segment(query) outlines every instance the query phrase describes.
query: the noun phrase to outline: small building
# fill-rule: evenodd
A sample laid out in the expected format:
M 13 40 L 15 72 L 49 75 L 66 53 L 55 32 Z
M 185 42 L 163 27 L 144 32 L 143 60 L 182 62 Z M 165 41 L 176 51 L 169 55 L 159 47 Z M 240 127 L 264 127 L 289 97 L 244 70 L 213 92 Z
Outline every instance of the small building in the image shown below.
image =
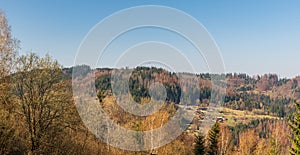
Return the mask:
M 220 122 L 224 122 L 225 119 L 222 117 L 217 117 L 217 121 Z
M 209 108 L 206 107 L 201 107 L 198 109 L 205 111 Z

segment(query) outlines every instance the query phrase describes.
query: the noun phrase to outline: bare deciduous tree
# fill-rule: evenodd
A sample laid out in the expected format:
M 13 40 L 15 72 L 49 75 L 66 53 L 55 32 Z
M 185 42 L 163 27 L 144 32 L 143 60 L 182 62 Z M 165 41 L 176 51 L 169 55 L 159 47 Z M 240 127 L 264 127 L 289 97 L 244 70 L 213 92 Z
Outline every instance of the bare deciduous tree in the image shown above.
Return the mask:
M 20 57 L 16 75 L 14 77 L 14 85 L 15 95 L 20 105 L 19 112 L 24 119 L 26 126 L 26 131 L 29 134 L 31 146 L 31 151 L 35 153 L 41 150 L 45 150 L 44 147 L 58 149 L 60 146 L 55 145 L 55 142 L 60 142 L 63 133 L 67 127 L 70 127 L 71 122 L 67 122 L 71 120 L 72 115 L 68 114 L 71 108 L 72 103 L 71 99 L 72 99 L 70 88 L 66 83 L 62 81 L 62 69 L 56 61 L 52 61 L 50 57 L 41 58 L 32 53 L 25 56 Z
M 11 86 L 10 79 L 10 75 L 14 70 L 14 66 L 16 62 L 17 51 L 19 48 L 19 42 L 17 39 L 13 38 L 11 33 L 11 29 L 6 18 L 5 14 L 0 10 L 0 154 L 12 153 L 16 153 L 16 151 L 20 151 L 21 146 L 18 146 L 15 142 L 20 140 L 15 136 L 15 130 L 16 132 L 15 126 L 16 124 L 12 121 L 16 119 L 12 113 L 13 107 L 12 100 L 10 90 Z M 13 147 L 13 145 L 17 146 L 18 147 Z
M 0 10 L 0 77 L 4 77 L 6 76 L 13 71 L 13 66 L 14 66 L 16 62 L 15 59 L 17 55 L 19 47 L 19 41 L 12 36 L 11 33 L 11 28 L 8 24 L 8 22 L 4 13 Z

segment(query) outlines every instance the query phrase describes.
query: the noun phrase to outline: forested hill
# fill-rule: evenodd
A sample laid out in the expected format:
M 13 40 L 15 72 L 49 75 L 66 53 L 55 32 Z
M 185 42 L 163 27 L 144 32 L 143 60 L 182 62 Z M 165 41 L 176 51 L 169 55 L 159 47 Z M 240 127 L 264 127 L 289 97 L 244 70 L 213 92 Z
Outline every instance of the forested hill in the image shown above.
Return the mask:
M 226 81 L 221 81 L 227 86 L 224 106 L 232 109 L 253 111 L 258 114 L 267 114 L 282 117 L 289 116 L 293 110 L 293 101 L 299 99 L 300 95 L 300 77 L 296 77 L 291 79 L 281 79 L 275 74 L 266 74 L 262 76 L 251 77 L 246 74 L 226 74 Z M 181 99 L 188 100 L 195 104 L 195 103 L 200 105 L 205 106 L 209 103 L 211 96 L 211 75 L 206 73 L 195 75 L 188 73 L 180 73 L 181 76 L 192 77 L 197 77 L 199 81 L 199 91 L 196 89 L 187 89 L 196 79 L 187 78 L 183 81 L 178 79 L 178 74 L 169 72 L 161 68 L 149 67 L 138 67 L 133 70 L 129 79 L 129 90 L 135 101 L 140 102 L 142 98 L 146 98 L 149 97 L 149 93 L 148 89 L 151 83 L 156 82 L 162 83 L 166 89 L 167 93 L 166 102 L 172 102 L 179 103 Z M 95 84 L 98 91 L 98 97 L 103 97 L 107 95 L 111 95 L 111 74 L 113 70 L 109 68 L 98 68 L 94 70 L 96 79 Z M 81 74 L 85 74 L 92 71 L 88 66 L 78 66 L 82 72 Z M 72 68 L 64 68 L 65 77 L 70 78 L 72 77 Z M 189 95 L 181 98 L 182 92 Z M 118 69 L 120 71 L 127 69 Z

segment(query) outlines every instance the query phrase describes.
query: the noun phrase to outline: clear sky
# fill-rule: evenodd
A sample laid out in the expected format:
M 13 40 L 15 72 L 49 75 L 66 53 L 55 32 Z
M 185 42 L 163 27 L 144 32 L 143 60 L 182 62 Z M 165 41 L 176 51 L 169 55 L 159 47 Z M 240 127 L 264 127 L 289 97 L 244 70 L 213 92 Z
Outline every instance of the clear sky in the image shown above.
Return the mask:
M 243 1 L 232 0 L 216 1 L 209 0 L 201 1 L 182 1 L 172 0 L 158 1 L 154 0 L 102 1 L 76 1 L 66 0 L 36 1 L 30 0 L 26 1 L 4 0 L 0 0 L 0 9 L 6 13 L 9 23 L 12 27 L 12 34 L 21 41 L 21 54 L 31 51 L 39 53 L 43 55 L 47 52 L 65 66 L 72 66 L 76 52 L 82 40 L 92 27 L 106 17 L 117 11 L 130 7 L 142 5 L 161 5 L 175 8 L 183 11 L 189 14 L 202 23 L 213 37 L 221 50 L 227 72 L 238 72 L 247 73 L 251 75 L 269 73 L 276 73 L 283 77 L 293 77 L 300 74 L 300 60 L 300 1 L 267 0 Z

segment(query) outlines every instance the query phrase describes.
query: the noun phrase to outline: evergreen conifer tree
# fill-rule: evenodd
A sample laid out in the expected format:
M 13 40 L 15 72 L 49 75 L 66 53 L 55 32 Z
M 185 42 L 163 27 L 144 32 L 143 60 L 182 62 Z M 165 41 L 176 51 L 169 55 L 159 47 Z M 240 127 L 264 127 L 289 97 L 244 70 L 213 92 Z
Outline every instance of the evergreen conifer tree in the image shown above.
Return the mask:
M 219 123 L 217 120 L 216 122 L 213 126 L 211 130 L 209 131 L 208 136 L 208 144 L 207 149 L 208 149 L 207 151 L 208 155 L 217 155 L 218 153 L 218 142 L 220 131 Z
M 199 132 L 196 136 L 195 141 L 196 145 L 195 143 L 195 147 L 194 151 L 195 155 L 204 155 L 206 150 L 205 147 L 205 137 L 202 132 Z
M 295 102 L 296 110 L 296 112 L 294 114 L 294 119 L 291 120 L 289 125 L 293 134 L 292 138 L 291 136 L 290 138 L 292 142 L 293 145 L 290 150 L 290 154 L 293 155 L 299 155 L 300 153 L 300 103 Z

